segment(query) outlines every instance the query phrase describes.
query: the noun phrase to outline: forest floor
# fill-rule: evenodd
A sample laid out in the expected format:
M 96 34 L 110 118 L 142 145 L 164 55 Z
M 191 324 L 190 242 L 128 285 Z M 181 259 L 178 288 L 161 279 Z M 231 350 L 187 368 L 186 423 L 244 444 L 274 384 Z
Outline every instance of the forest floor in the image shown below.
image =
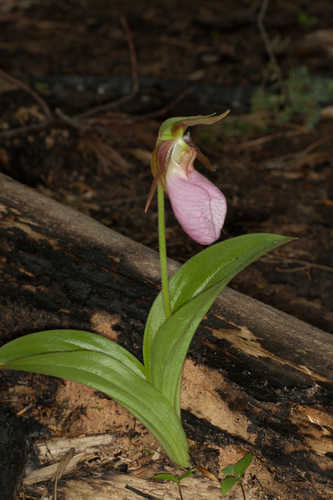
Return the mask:
M 268 4 L 267 13 L 262 12 L 265 2 L 240 0 L 234 9 L 234 0 L 136 2 L 99 0 L 43 1 L 3 0 L 0 9 L 0 172 L 96 219 L 108 227 L 157 250 L 156 208 L 155 201 L 146 215 L 144 208 L 152 180 L 149 162 L 161 121 L 172 116 L 221 113 L 230 107 L 231 113 L 221 124 L 192 129 L 193 140 L 210 159 L 216 170 L 205 174 L 223 190 L 228 202 L 228 212 L 222 239 L 253 232 L 271 232 L 297 237 L 295 241 L 262 258 L 232 280 L 232 287 L 329 332 L 333 332 L 333 145 L 333 88 L 331 67 L 333 55 L 333 2 L 321 0 L 316 2 L 279 0 Z M 168 206 L 167 213 L 168 255 L 182 263 L 202 248 L 185 236 Z

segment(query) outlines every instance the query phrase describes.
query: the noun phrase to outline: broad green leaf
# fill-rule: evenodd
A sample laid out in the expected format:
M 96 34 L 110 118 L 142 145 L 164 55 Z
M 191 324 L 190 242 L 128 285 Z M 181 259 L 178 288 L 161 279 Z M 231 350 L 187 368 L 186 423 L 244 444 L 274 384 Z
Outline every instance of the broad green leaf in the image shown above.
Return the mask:
M 216 296 L 238 272 L 267 252 L 293 239 L 278 235 L 263 233 L 258 233 L 236 237 L 216 244 L 205 249 L 190 259 L 176 271 L 170 280 L 169 286 L 172 315 L 176 313 L 182 306 L 215 285 L 222 284 L 222 289 L 216 288 Z M 155 300 L 149 313 L 145 329 L 143 351 L 146 374 L 147 378 L 151 377 L 152 365 L 155 361 L 152 356 L 152 348 L 157 333 L 165 321 L 165 317 L 161 292 Z M 192 306 L 195 312 L 195 304 L 186 309 L 190 315 Z M 169 335 L 168 331 L 164 329 L 162 334 Z M 191 331 L 191 338 L 195 331 Z M 183 335 L 184 331 L 178 333 Z M 171 366 L 170 371 L 175 367 Z
M 50 330 L 34 333 L 21 337 L 10 342 L 1 347 L 1 361 L 5 362 L 8 360 L 13 361 L 21 357 L 31 356 L 43 352 L 66 352 L 87 350 L 91 352 L 100 352 L 115 358 L 141 377 L 145 378 L 143 365 L 139 360 L 124 348 L 116 343 L 102 336 L 90 332 L 77 330 L 62 329 L 60 330 Z
M 251 463 L 253 459 L 253 455 L 251 453 L 247 453 L 245 456 L 236 463 L 232 465 L 227 466 L 226 468 L 222 470 L 222 473 L 227 474 L 231 474 L 235 475 L 239 478 L 242 476 Z
M 160 443 L 172 461 L 184 467 L 189 467 L 188 445 L 181 422 L 174 409 L 168 403 L 165 397 L 150 383 L 144 378 L 142 371 L 138 366 L 138 361 L 122 348 L 113 342 L 88 332 L 66 331 L 59 331 L 41 332 L 25 336 L 8 343 L 0 349 L 0 368 L 19 370 L 55 376 L 71 380 L 85 384 L 105 393 L 117 401 L 142 422 L 152 433 Z
M 219 283 L 201 293 L 170 316 L 166 322 L 159 329 L 155 337 L 151 353 L 151 375 L 154 386 L 164 394 L 168 400 L 170 404 L 174 406 L 178 414 L 180 414 L 179 403 L 180 380 L 181 380 L 183 366 L 189 347 L 190 343 L 197 328 L 202 319 L 222 289 L 224 285 Z
M 221 491 L 222 495 L 224 495 L 228 493 L 231 489 L 239 480 L 239 479 L 235 477 L 229 476 L 222 480 L 221 485 Z

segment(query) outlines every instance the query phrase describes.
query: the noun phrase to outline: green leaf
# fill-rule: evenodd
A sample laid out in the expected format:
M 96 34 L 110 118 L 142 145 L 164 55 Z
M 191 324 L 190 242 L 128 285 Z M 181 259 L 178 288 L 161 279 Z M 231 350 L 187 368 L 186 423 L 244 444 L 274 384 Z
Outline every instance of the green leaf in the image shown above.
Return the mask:
M 166 473 L 162 473 L 154 475 L 154 479 L 167 480 L 172 481 L 178 483 L 179 483 L 179 478 L 176 476 Z
M 138 375 L 145 378 L 143 365 L 139 362 L 137 358 L 120 345 L 102 336 L 90 332 L 77 330 L 62 329 L 60 330 L 49 330 L 35 333 L 21 337 L 10 342 L 1 347 L 1 361 L 5 362 L 8 360 L 13 361 L 22 357 L 32 356 L 44 352 L 65 352 L 85 350 L 92 352 L 99 352 L 118 359 L 122 363 Z
M 227 466 L 226 468 L 222 470 L 222 473 L 227 474 L 232 474 L 240 478 L 244 473 L 251 463 L 253 459 L 253 455 L 251 453 L 247 453 L 246 455 L 235 464 Z
M 222 494 L 228 493 L 233 486 L 239 481 L 240 481 L 242 476 L 245 472 L 251 463 L 253 459 L 253 455 L 251 453 L 247 453 L 246 455 L 235 464 L 230 465 L 223 469 L 222 473 L 229 476 L 221 481 L 221 490 Z
M 156 479 L 167 480 L 175 482 L 178 484 L 184 479 L 192 475 L 197 470 L 195 469 L 189 469 L 191 470 L 185 472 L 178 477 L 174 475 L 166 473 L 162 473 L 154 475 L 155 480 Z
M 230 476 L 228 477 L 226 477 L 221 483 L 221 491 L 222 495 L 224 495 L 228 493 L 231 489 L 238 481 L 240 479 Z
M 189 348 L 190 343 L 196 330 L 204 315 L 205 315 L 217 296 L 223 288 L 223 284 L 219 283 L 206 290 L 184 305 L 169 317 L 167 321 L 160 327 L 155 337 L 151 353 L 151 380 L 155 387 L 163 393 L 171 405 L 176 408 L 177 414 L 180 414 L 179 403 L 180 380 L 182 375 L 183 364 Z
M 186 354 L 196 328 L 216 297 L 235 275 L 251 263 L 267 252 L 293 239 L 283 236 L 265 233 L 258 233 L 236 237 L 216 244 L 207 248 L 190 259 L 176 271 L 169 282 L 170 298 L 172 314 L 166 323 L 161 293 L 157 296 L 150 310 L 145 329 L 143 351 L 146 374 L 148 380 L 154 379 L 154 384 L 166 393 L 170 404 L 174 396 L 174 404 L 178 406 L 181 373 Z M 177 388 L 168 386 L 177 383 Z
M 179 481 L 181 481 L 186 478 L 191 476 L 195 471 L 196 473 L 196 469 L 194 468 L 190 470 L 185 472 L 179 476 Z
M 119 345 L 109 340 L 89 332 L 66 330 L 56 330 L 54 331 L 40 332 L 25 336 L 8 343 L 0 349 L 0 366 L 4 369 L 21 370 L 55 376 L 71 380 L 85 384 L 105 393 L 117 401 L 142 422 L 154 435 L 163 447 L 171 460 L 184 467 L 189 467 L 188 443 L 180 420 L 175 411 L 168 403 L 165 397 L 151 384 L 145 378 L 142 371 L 142 365 L 129 353 Z

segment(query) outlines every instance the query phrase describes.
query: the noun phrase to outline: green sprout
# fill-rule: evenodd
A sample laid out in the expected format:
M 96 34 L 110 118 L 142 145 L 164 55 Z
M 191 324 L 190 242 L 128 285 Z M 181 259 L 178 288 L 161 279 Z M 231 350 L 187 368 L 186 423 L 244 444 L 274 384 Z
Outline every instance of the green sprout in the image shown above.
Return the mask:
M 308 14 L 304 11 L 300 11 L 298 15 L 298 20 L 299 24 L 306 28 L 311 28 L 318 23 L 318 18 L 314 16 L 312 16 Z
M 177 485 L 180 499 L 183 500 L 183 497 L 180 484 L 182 480 L 190 476 L 194 473 L 196 469 L 193 468 L 188 471 L 187 471 L 179 476 L 178 476 L 171 474 L 165 473 L 155 474 L 154 479 L 164 480 L 169 481 L 175 482 Z
M 246 499 L 244 489 L 242 483 L 242 477 L 247 469 L 251 463 L 253 459 L 253 455 L 251 453 L 247 453 L 245 456 L 236 463 L 232 465 L 227 466 L 222 472 L 226 477 L 221 481 L 221 489 L 222 495 L 226 495 L 236 483 L 239 483 L 243 494 L 244 500 Z

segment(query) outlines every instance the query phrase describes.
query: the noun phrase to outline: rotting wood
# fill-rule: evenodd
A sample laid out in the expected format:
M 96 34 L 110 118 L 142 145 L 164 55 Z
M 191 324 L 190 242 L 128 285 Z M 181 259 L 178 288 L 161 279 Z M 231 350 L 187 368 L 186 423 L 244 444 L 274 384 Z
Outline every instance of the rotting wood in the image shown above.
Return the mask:
M 147 498 L 151 500 L 176 500 L 179 498 L 176 484 L 171 482 L 163 483 L 155 481 L 150 481 L 132 476 L 128 476 L 124 474 L 110 474 L 109 478 L 105 478 L 101 483 L 101 487 L 98 493 L 98 500 L 108 500 L 112 499 L 123 500 L 138 500 L 141 498 Z M 216 500 L 221 498 L 218 484 L 206 479 L 199 479 L 190 477 L 183 481 L 182 488 L 184 499 L 191 498 L 198 500 Z M 90 484 L 81 480 L 82 481 L 69 481 L 64 491 L 66 500 L 96 500 L 96 493 L 95 484 Z M 232 500 L 241 500 L 243 497 L 236 493 Z M 255 500 L 250 498 L 247 500 Z
M 333 439 L 332 395 L 333 383 L 333 336 L 261 303 L 227 288 L 223 292 L 195 336 L 184 371 L 182 399 L 183 417 L 186 432 L 194 444 L 214 447 L 220 455 L 228 445 L 254 452 L 260 467 L 253 470 L 265 491 L 259 499 L 271 494 L 273 498 L 328 499 L 333 495 Z M 155 295 L 159 279 L 159 260 L 155 252 L 116 233 L 90 218 L 39 194 L 0 174 L 0 262 L 1 304 L 0 332 L 2 343 L 28 332 L 51 328 L 77 328 L 95 331 L 116 340 L 139 356 L 145 319 Z M 174 272 L 178 264 L 170 260 L 170 271 Z
M 98 453 L 100 449 L 112 445 L 116 438 L 109 435 L 93 436 L 80 438 L 68 439 L 59 438 L 36 444 L 35 449 L 38 459 L 42 462 L 56 462 L 35 470 L 26 475 L 24 479 L 24 485 L 31 485 L 43 481 L 53 480 L 57 469 L 57 463 L 72 450 L 72 457 L 66 465 L 64 473 L 72 472 L 79 463 Z M 99 499 L 124 498 L 128 499 L 137 498 L 137 493 L 153 495 L 157 499 L 174 498 L 177 494 L 177 489 L 174 483 L 169 484 L 138 477 L 136 476 L 109 472 L 103 475 L 103 479 L 99 481 Z M 86 482 L 81 480 L 68 481 L 64 490 L 66 500 L 74 499 L 96 500 L 96 479 Z M 219 498 L 219 487 L 217 483 L 196 478 L 192 478 L 183 483 L 184 492 L 196 492 L 196 496 L 199 500 Z
M 57 470 L 57 464 L 73 449 L 73 455 L 66 465 L 65 469 L 66 473 L 74 470 L 77 464 L 98 454 L 103 447 L 109 447 L 113 445 L 115 441 L 115 436 L 104 434 L 106 435 L 96 435 L 70 439 L 62 438 L 57 438 L 46 441 L 42 441 L 35 444 L 34 451 L 36 457 L 41 464 L 47 464 L 26 473 L 23 482 L 26 485 L 31 485 L 43 481 L 47 481 L 53 479 Z

